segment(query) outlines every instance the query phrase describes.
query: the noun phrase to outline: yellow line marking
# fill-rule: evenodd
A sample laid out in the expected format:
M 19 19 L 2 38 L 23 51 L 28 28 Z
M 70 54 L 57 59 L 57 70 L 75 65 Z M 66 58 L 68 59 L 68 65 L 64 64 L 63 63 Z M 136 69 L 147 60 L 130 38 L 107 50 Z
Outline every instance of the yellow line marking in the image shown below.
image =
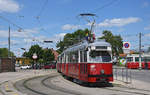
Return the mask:
M 16 93 L 13 93 L 15 94 L 11 94 L 14 95 L 20 95 Z
M 5 91 L 8 92 L 13 92 L 11 91 L 13 90 L 9 89 L 8 84 L 9 83 L 5 84 Z

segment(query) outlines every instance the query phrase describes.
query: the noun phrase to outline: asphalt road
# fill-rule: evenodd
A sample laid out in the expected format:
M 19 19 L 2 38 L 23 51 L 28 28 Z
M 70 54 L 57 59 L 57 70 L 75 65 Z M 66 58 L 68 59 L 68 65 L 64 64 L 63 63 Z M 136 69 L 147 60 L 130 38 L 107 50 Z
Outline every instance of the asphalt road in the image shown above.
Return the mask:
M 80 93 L 72 91 L 73 90 L 64 89 L 66 88 L 57 87 L 57 86 L 52 84 L 51 82 L 51 78 L 58 76 L 58 74 L 52 75 L 54 74 L 47 76 L 42 76 L 29 79 L 25 80 L 18 81 L 15 85 L 16 88 L 23 93 L 27 93 L 29 95 L 81 95 Z
M 48 76 L 43 76 L 35 78 L 28 79 L 19 81 L 16 83 L 16 88 L 20 91 L 29 95 L 150 95 L 150 91 L 136 89 L 123 86 L 119 85 L 114 85 L 114 87 L 87 87 L 81 86 L 77 84 L 72 82 L 65 79 L 61 76 L 56 73 L 57 74 L 52 74 Z
M 132 78 L 138 80 L 143 81 L 149 83 L 150 83 L 150 70 L 131 70 L 131 72 Z

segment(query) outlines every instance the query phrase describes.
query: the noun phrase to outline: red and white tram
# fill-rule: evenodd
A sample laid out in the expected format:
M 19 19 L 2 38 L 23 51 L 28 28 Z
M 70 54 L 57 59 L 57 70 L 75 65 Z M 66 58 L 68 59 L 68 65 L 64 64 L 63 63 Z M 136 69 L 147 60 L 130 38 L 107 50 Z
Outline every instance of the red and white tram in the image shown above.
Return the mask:
M 65 76 L 69 78 L 73 79 L 81 83 L 95 83 L 108 82 L 113 81 L 113 77 L 112 62 L 111 57 L 112 59 L 112 52 L 111 45 L 108 43 L 104 41 L 100 41 L 100 40 L 92 43 L 84 42 L 77 45 L 75 45 L 65 50 L 58 58 L 57 67 L 57 71 L 61 73 Z
M 127 66 L 126 64 L 127 68 L 132 69 L 138 69 L 139 67 L 139 54 L 131 54 L 127 55 Z M 142 68 L 145 69 L 150 69 L 150 54 L 142 54 L 141 57 Z

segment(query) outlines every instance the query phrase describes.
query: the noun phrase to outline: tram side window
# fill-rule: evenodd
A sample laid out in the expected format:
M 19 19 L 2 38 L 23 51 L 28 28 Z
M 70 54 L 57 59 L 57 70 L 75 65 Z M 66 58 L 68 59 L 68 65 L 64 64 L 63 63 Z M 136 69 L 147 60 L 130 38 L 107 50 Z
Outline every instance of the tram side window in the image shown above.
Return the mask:
M 61 63 L 63 63 L 63 59 L 61 55 L 61 61 L 60 59 Z
M 69 53 L 67 58 L 68 58 L 69 63 L 77 63 L 78 61 L 78 51 L 74 51 Z
M 64 53 L 62 56 L 62 63 L 64 63 Z
M 139 62 L 139 57 L 135 57 L 135 62 Z
M 127 61 L 129 62 L 133 62 L 133 57 L 127 57 Z
M 150 61 L 150 57 L 145 57 L 142 59 L 146 62 L 149 62 Z
M 83 53 L 84 52 L 80 51 L 80 62 L 83 62 Z
M 68 53 L 68 62 L 71 63 L 71 53 Z
M 78 61 L 78 51 L 74 51 L 72 55 L 72 59 L 73 63 L 77 63 Z
M 66 54 L 65 59 L 65 63 L 68 63 L 68 56 Z
M 64 57 L 64 63 L 66 63 L 66 55 L 65 53 L 63 59 Z
M 60 58 L 59 56 L 58 61 L 60 64 Z
M 87 51 L 84 51 L 84 62 L 87 62 Z

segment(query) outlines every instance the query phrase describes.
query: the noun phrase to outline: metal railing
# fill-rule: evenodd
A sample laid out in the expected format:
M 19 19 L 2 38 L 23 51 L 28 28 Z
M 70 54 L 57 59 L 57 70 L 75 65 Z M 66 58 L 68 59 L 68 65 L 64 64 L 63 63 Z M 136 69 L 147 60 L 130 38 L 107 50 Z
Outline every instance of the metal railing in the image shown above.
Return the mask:
M 132 83 L 132 76 L 131 69 L 123 68 L 125 67 L 114 67 L 113 70 L 114 79 L 117 80 L 127 83 Z

